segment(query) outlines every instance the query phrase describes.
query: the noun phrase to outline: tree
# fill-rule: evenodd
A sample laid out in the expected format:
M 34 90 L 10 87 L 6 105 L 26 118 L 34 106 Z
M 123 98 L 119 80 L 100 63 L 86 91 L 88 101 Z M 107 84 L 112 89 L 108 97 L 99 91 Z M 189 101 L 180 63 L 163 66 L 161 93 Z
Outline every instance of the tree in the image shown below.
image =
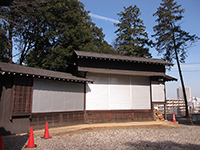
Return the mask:
M 12 10 L 13 9 L 8 6 L 1 6 L 0 9 L 1 29 L 1 31 L 6 30 L 4 33 L 8 32 L 6 33 L 8 34 L 4 34 L 2 38 L 7 41 L 6 48 L 4 47 L 2 48 L 5 48 L 0 51 L 4 52 L 7 50 L 8 50 L 8 62 L 11 63 L 12 63 L 12 39 L 13 33 L 14 23 L 15 17 L 13 17 L 13 13 L 14 14 Z
M 100 53 L 116 54 L 117 54 L 117 50 L 116 52 L 113 47 L 107 43 L 104 39 L 105 35 L 103 33 L 101 28 L 96 27 L 94 23 L 91 22 L 90 25 L 91 23 L 91 27 L 90 27 L 92 32 L 94 45 L 98 48 L 97 52 Z
M 0 24 L 0 42 L 1 40 L 0 45 L 0 62 L 8 62 L 9 60 L 9 53 L 8 44 L 8 40 L 6 36 L 6 30 L 4 30 L 1 26 Z
M 39 28 L 36 30 L 43 31 L 38 33 L 42 38 L 36 43 L 34 48 L 30 52 L 27 57 L 26 62 L 29 66 L 62 71 L 66 71 L 67 67 L 70 63 L 69 60 L 72 54 L 73 50 L 77 50 L 99 52 L 105 52 L 104 47 L 106 50 L 106 52 L 113 53 L 115 52 L 104 39 L 104 34 L 102 33 L 102 29 L 100 29 L 92 22 L 90 17 L 88 14 L 89 12 L 84 10 L 84 5 L 80 2 L 76 0 L 49 0 L 44 3 L 38 11 L 38 23 L 35 25 Z M 45 43 L 41 44 L 41 41 Z
M 7 47 L 2 51 L 5 52 L 9 50 L 8 54 L 9 58 L 9 62 L 12 63 L 13 52 L 16 48 L 19 60 L 19 64 L 25 63 L 30 66 L 35 67 L 48 69 L 55 70 L 65 71 L 68 64 L 69 57 L 71 56 L 73 49 L 78 50 L 99 52 L 108 53 L 115 53 L 115 51 L 104 39 L 104 35 L 101 29 L 97 27 L 91 20 L 90 16 L 88 14 L 89 12 L 84 10 L 84 5 L 77 0 L 38 0 L 34 1 L 26 0 L 18 1 L 20 0 L 14 0 L 7 3 L 1 3 L 0 11 L 1 25 L 1 29 L 7 33 L 4 37 L 7 42 Z M 2 52 L 2 56 L 8 56 L 5 55 Z
M 162 0 L 162 2 L 158 8 L 157 7 L 157 12 L 153 14 L 153 16 L 157 16 L 156 22 L 159 23 L 153 27 L 155 34 L 152 36 L 155 37 L 156 42 L 155 43 L 155 47 L 158 52 L 158 53 L 163 54 L 163 59 L 167 61 L 171 62 L 175 59 L 176 59 L 179 73 L 181 81 L 186 108 L 186 117 L 188 117 L 189 116 L 187 103 L 187 99 L 182 74 L 179 61 L 180 62 L 184 62 L 187 56 L 187 52 L 186 49 L 199 39 L 196 35 L 190 35 L 190 33 L 185 31 L 181 29 L 180 22 L 183 17 L 182 13 L 183 14 L 185 10 L 180 8 L 182 6 L 177 4 L 178 3 L 173 0 Z
M 14 41 L 18 51 L 19 57 L 19 64 L 22 65 L 22 64 L 26 59 L 27 54 L 36 46 L 36 42 L 39 41 L 43 41 L 42 38 L 42 36 L 40 36 L 42 32 L 41 30 L 38 30 L 38 25 L 40 21 L 39 13 L 38 11 L 45 1 L 45 0 L 36 1 L 24 0 L 22 1 L 24 2 L 18 2 L 13 3 L 13 5 L 20 15 L 16 18 L 16 22 L 15 31 L 17 33 L 15 37 L 15 41 Z
M 116 42 L 115 46 L 116 48 L 121 54 L 130 56 L 147 57 L 151 57 L 148 46 L 152 45 L 151 44 L 151 42 L 149 41 L 147 32 L 145 30 L 146 26 L 145 28 L 143 21 L 138 17 L 141 15 L 140 10 L 136 5 L 134 6 L 130 5 L 128 8 L 124 7 L 124 12 L 121 12 L 117 14 L 120 16 L 119 23 L 115 24 L 116 28 L 117 27 L 119 28 L 114 32 L 117 33 L 117 37 L 115 41 Z
M 30 30 L 34 27 L 31 20 L 35 20 L 35 16 L 34 13 L 37 7 L 39 7 L 42 0 L 33 1 L 27 0 L 20 1 L 16 0 L 12 0 L 14 1 L 10 1 L 7 3 L 1 3 L 0 9 L 1 29 L 5 29 L 7 34 L 6 34 L 4 38 L 7 38 L 8 47 L 7 45 L 9 59 L 9 63 L 12 63 L 13 56 L 13 52 L 14 46 L 19 52 L 20 56 L 19 60 L 21 65 L 24 60 L 26 55 L 30 50 L 32 48 L 32 44 L 34 39 L 30 39 L 30 34 L 27 34 L 27 30 Z

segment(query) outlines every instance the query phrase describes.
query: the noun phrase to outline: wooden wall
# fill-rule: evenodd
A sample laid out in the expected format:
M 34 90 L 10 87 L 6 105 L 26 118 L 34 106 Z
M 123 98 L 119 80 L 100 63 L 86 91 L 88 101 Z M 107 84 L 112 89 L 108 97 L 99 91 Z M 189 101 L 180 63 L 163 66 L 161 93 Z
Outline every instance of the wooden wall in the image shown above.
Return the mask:
M 34 127 L 34 129 L 40 129 L 45 127 L 45 123 L 48 122 L 48 126 L 51 127 L 56 127 L 70 125 L 79 124 L 83 124 L 84 122 L 84 112 L 82 111 L 71 111 L 67 112 L 59 112 L 41 113 L 33 113 L 31 117 L 31 121 L 30 125 Z
M 17 78 L 17 76 L 11 75 L 5 75 L 0 77 L 1 86 L 1 90 L 0 109 L 0 135 L 5 135 L 21 133 L 27 132 L 29 129 L 30 122 L 29 119 L 29 115 L 21 112 L 24 111 L 26 111 L 21 109 L 16 109 L 17 101 L 15 104 L 14 98 L 15 96 L 13 95 L 14 91 L 14 86 L 13 86 L 15 78 Z M 26 78 L 25 76 L 24 78 Z M 19 99 L 19 96 L 18 97 Z
M 150 110 L 102 110 L 100 111 L 87 111 L 87 122 L 90 123 L 99 122 L 97 123 L 104 122 L 113 122 L 130 121 L 143 121 L 152 120 L 152 111 Z
M 133 121 L 148 121 L 152 120 L 152 111 L 150 110 L 109 110 L 111 111 L 105 110 L 100 110 L 98 111 L 87 111 L 86 116 L 86 123 L 94 123 L 113 122 Z M 49 127 L 56 127 L 70 125 L 81 124 L 85 123 L 84 120 L 84 112 L 82 111 L 71 111 L 73 112 L 68 112 L 40 113 L 33 113 L 30 125 L 34 127 L 34 129 L 40 129 L 45 127 L 45 123 L 48 122 Z
M 77 62 L 76 62 L 79 67 L 99 68 L 108 69 L 126 70 L 139 71 L 146 71 L 161 72 L 165 73 L 165 65 L 148 63 L 139 62 L 141 63 L 133 62 L 120 61 L 114 60 L 116 61 L 105 59 L 91 59 L 90 57 L 86 58 L 85 57 L 83 58 L 78 58 Z

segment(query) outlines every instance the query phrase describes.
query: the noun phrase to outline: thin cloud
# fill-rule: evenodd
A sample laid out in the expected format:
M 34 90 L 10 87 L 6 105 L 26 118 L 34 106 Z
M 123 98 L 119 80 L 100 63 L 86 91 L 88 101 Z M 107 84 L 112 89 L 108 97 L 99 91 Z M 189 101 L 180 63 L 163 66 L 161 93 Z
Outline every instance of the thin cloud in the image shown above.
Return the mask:
M 90 16 L 94 18 L 99 19 L 106 21 L 112 22 L 115 23 L 119 23 L 119 21 L 114 19 L 102 16 L 91 13 L 89 13 Z
M 200 63 L 187 63 L 183 64 L 179 64 L 181 65 L 181 69 L 186 72 L 193 72 L 200 71 Z M 176 64 L 173 68 L 173 71 L 179 71 L 176 69 L 178 69 Z
M 183 66 L 182 64 L 182 68 L 185 70 L 190 71 L 198 71 L 196 70 L 200 71 L 200 64 L 185 64 Z

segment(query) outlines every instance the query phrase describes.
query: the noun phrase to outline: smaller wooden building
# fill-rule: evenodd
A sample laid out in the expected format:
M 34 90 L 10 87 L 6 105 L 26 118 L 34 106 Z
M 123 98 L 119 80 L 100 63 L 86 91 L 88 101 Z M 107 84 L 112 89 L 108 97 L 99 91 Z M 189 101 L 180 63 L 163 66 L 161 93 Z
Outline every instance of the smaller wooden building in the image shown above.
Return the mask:
M 34 68 L 12 64 L 4 63 L 0 62 L 0 135 L 11 134 L 23 133 L 29 131 L 30 124 L 35 128 L 43 128 L 46 121 L 48 121 L 50 126 L 60 126 L 70 124 L 84 123 L 84 110 L 85 102 L 84 85 L 88 82 L 94 82 L 91 80 L 74 76 L 68 73 L 65 73 Z

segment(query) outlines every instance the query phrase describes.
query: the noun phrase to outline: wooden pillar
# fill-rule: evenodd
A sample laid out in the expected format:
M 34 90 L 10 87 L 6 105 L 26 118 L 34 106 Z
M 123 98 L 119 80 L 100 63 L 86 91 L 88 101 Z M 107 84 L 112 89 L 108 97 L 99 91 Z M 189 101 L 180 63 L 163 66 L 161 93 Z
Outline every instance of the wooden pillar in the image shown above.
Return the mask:
M 165 100 L 164 107 L 164 116 L 165 120 L 167 120 L 167 116 L 166 107 L 167 102 L 166 93 L 166 87 L 165 82 L 163 82 L 164 86 L 164 96 Z
M 111 113 L 109 113 L 109 121 L 111 121 Z
M 164 116 L 165 120 L 167 120 L 167 116 L 166 109 L 166 102 L 164 105 Z
M 154 120 L 154 106 L 152 98 L 152 78 L 150 76 L 149 80 L 150 78 L 150 96 L 151 108 L 152 116 L 152 120 Z
M 86 82 L 84 82 L 84 123 L 87 123 L 87 118 L 86 105 Z

